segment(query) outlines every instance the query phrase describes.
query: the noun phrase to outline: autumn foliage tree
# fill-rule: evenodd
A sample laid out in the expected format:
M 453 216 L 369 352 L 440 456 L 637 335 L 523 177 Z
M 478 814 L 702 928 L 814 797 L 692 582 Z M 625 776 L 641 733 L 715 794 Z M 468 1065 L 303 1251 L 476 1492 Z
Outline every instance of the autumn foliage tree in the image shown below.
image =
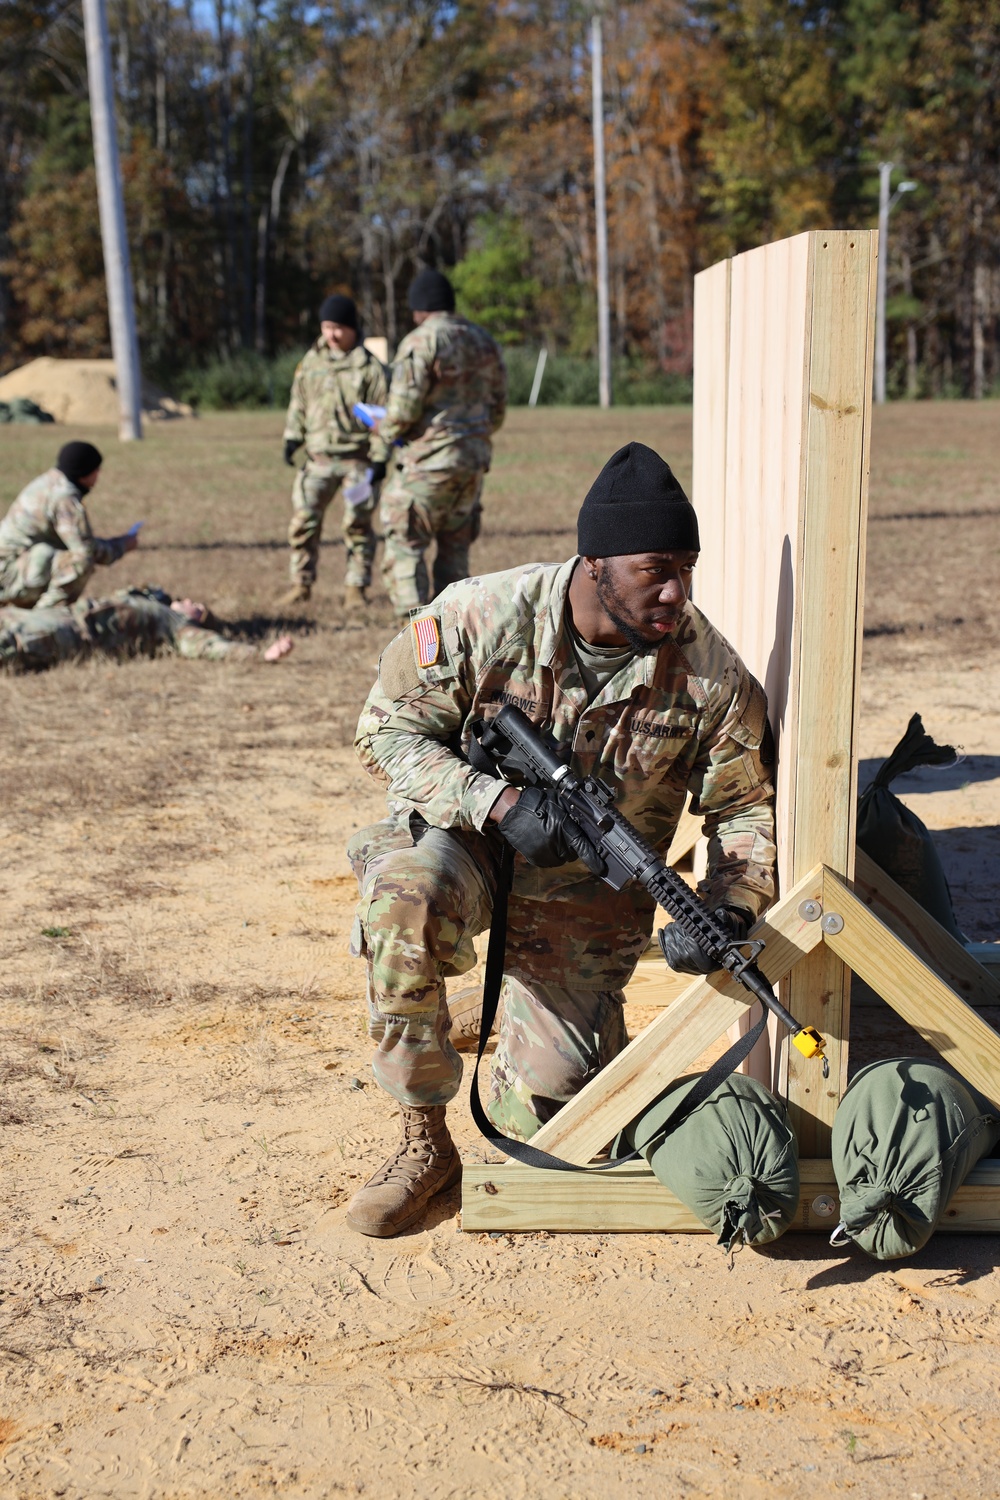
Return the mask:
M 396 343 L 407 327 L 405 286 L 421 263 L 453 269 L 463 304 L 505 339 L 590 358 L 595 346 L 593 182 L 588 8 L 570 0 L 239 0 L 194 7 L 185 0 L 118 0 L 110 7 L 125 191 L 144 363 L 164 373 L 214 358 L 255 357 L 301 346 L 312 334 L 317 303 L 331 289 L 353 291 L 369 331 Z M 605 12 L 605 112 L 613 347 L 619 360 L 651 370 L 690 370 L 693 274 L 716 259 L 809 227 L 874 225 L 880 159 L 921 184 L 894 214 L 889 267 L 890 388 L 903 394 L 986 393 L 1000 385 L 1000 93 L 1000 0 L 626 0 Z M 0 358 L 5 367 L 35 353 L 108 352 L 80 16 L 71 0 L 10 0 L 0 11 Z

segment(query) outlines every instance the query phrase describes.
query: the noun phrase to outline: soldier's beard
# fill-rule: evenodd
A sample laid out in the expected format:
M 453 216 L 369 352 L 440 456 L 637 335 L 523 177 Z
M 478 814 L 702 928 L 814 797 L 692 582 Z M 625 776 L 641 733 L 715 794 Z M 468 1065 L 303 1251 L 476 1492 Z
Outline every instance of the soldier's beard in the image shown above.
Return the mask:
M 596 583 L 597 598 L 605 613 L 623 636 L 636 655 L 655 654 L 667 636 L 659 636 L 652 640 L 641 634 L 636 625 L 630 621 L 623 613 L 627 606 L 617 593 L 614 583 L 609 575 L 608 571 L 605 567 L 599 574 Z

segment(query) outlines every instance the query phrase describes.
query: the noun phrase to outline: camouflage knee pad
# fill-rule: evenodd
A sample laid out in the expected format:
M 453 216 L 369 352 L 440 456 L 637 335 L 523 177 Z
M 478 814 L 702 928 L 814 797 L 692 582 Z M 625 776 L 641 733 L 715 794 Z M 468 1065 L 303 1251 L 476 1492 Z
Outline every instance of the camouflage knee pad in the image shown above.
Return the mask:
M 487 1113 L 504 1134 L 526 1141 L 626 1046 L 628 1040 L 623 1017 L 623 993 L 619 989 L 596 990 L 578 989 L 507 976 L 504 981 L 500 1035 L 491 1070 L 491 1082 Z

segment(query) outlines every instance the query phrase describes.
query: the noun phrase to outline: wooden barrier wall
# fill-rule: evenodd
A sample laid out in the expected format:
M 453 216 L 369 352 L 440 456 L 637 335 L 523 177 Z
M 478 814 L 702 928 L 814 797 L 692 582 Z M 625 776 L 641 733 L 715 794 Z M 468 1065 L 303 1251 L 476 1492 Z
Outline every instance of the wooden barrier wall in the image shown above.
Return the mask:
M 780 888 L 788 890 L 819 862 L 853 876 L 857 761 L 856 745 L 864 570 L 877 234 L 869 231 L 815 231 L 754 250 L 702 272 L 695 281 L 694 498 L 703 539 L 694 600 L 731 641 L 766 689 L 778 753 L 777 845 Z M 782 996 L 801 1022 L 815 1024 L 830 1040 L 830 1080 L 817 1087 L 815 1068 L 785 1046 L 773 1082 L 788 1097 L 804 1156 L 828 1152 L 830 1123 L 846 1082 L 847 978 L 843 963 L 822 945 L 784 983 Z

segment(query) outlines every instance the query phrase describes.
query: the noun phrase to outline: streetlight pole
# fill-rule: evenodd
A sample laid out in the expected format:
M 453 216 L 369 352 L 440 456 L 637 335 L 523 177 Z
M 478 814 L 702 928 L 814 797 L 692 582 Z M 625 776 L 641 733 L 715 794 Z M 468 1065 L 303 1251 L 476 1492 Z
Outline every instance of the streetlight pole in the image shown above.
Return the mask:
M 133 293 L 116 129 L 110 47 L 105 0 L 82 0 L 101 231 L 107 289 L 112 350 L 120 405 L 119 436 L 122 441 L 141 439 L 141 375 Z
M 599 384 L 599 403 L 602 408 L 610 408 L 612 401 L 610 342 L 610 307 L 608 261 L 604 126 L 602 20 L 596 12 L 591 19 L 592 85 L 592 109 L 596 238 Z
M 874 396 L 876 404 L 883 404 L 886 399 L 886 319 L 888 240 L 890 214 L 901 194 L 914 191 L 919 184 L 912 181 L 905 181 L 899 184 L 895 192 L 890 195 L 893 162 L 881 162 L 879 166 L 879 218 L 874 375 Z

